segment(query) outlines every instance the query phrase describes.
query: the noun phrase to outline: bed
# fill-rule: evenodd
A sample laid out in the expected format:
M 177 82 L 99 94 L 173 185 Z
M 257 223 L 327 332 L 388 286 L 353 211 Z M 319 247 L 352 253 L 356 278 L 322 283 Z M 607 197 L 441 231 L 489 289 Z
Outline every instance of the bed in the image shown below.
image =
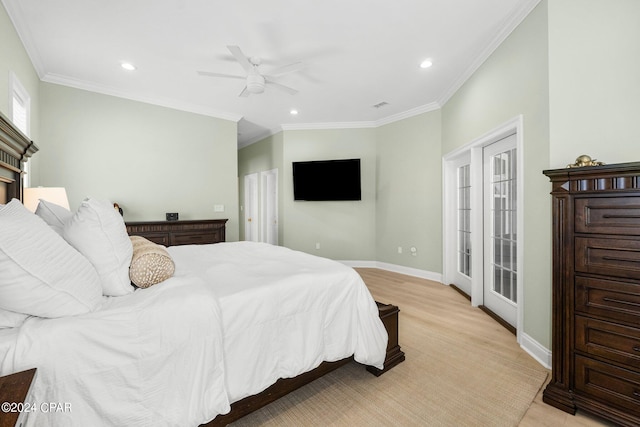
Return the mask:
M 36 367 L 37 371 L 28 399 L 35 404 L 35 410 L 23 415 L 23 425 L 81 425 L 173 426 L 222 425 L 263 404 L 353 359 L 378 373 L 401 360 L 389 360 L 388 332 L 380 318 L 378 307 L 355 270 L 339 263 L 284 248 L 259 243 L 239 242 L 166 248 L 174 267 L 172 276 L 150 287 L 122 291 L 104 287 L 106 281 L 122 283 L 123 277 L 99 263 L 80 245 L 68 245 L 40 216 L 22 211 L 21 161 L 35 153 L 38 148 L 0 115 L 0 192 L 2 237 L 0 247 L 11 260 L 0 260 L 4 283 L 0 282 L 0 317 L 17 314 L 24 316 L 11 326 L 0 329 L 0 376 Z M 17 297 L 6 289 L 7 262 L 31 262 L 32 253 L 42 245 L 47 251 L 39 256 L 49 264 L 49 271 L 38 265 L 33 275 L 40 285 L 45 275 L 60 276 L 40 303 L 30 295 Z M 72 217 L 88 207 L 101 214 L 98 202 L 86 201 Z M 44 404 L 59 404 L 60 411 L 37 411 Z M 85 236 L 92 243 L 82 243 L 94 251 L 97 243 Z M 73 271 L 73 279 L 62 273 L 67 270 Z M 13 255 L 8 247 L 20 246 Z M 40 243 L 46 234 L 47 245 Z M 6 243 L 14 234 L 15 242 Z

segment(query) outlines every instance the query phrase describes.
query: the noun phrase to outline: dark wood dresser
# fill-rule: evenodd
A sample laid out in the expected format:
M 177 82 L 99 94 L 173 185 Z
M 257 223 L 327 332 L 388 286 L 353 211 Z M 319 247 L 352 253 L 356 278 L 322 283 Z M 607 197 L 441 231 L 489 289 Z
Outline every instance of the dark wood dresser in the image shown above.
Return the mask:
M 577 409 L 590 412 L 625 426 L 640 426 L 640 162 L 543 171 L 552 181 L 553 221 L 553 300 L 552 379 L 543 394 L 543 401 L 570 413 L 575 413 Z
M 216 219 L 212 220 L 189 220 L 167 221 L 153 221 L 127 222 L 126 227 L 128 234 L 132 236 L 135 235 L 144 237 L 156 243 L 166 246 L 219 243 L 225 241 L 225 225 L 228 219 Z

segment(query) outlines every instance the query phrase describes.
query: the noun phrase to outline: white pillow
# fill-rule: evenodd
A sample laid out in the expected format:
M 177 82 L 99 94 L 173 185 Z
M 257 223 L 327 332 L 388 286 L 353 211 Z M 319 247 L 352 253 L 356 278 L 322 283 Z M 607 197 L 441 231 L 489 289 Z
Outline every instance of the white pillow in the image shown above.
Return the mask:
M 129 266 L 131 261 L 133 250 L 122 216 L 115 210 L 112 203 L 106 201 L 86 198 L 73 216 L 64 226 L 64 238 L 93 264 L 100 278 L 103 294 L 109 296 L 121 296 L 134 291 L 129 278 Z
M 62 236 L 65 223 L 69 221 L 74 214 L 66 208 L 45 200 L 41 199 L 36 209 L 35 214 L 41 218 L 55 231 Z
M 68 244 L 41 219 L 25 208 L 18 199 L 14 199 L 0 210 L 0 308 L 14 312 L 44 317 L 60 317 L 87 313 L 98 308 L 102 300 L 99 278 L 90 262 Z
M 13 312 L 12 311 L 0 309 L 0 329 L 11 328 L 19 326 L 30 316 L 26 314 Z

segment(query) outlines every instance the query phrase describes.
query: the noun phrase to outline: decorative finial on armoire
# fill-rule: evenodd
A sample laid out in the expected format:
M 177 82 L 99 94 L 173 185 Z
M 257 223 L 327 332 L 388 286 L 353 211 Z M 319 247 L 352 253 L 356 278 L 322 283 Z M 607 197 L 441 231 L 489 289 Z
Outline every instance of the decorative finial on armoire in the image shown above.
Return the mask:
M 580 155 L 576 160 L 574 164 L 571 164 L 567 165 L 567 168 L 575 168 L 589 166 L 600 166 L 605 164 L 602 162 L 596 161 L 596 159 L 592 159 L 590 156 L 586 155 Z

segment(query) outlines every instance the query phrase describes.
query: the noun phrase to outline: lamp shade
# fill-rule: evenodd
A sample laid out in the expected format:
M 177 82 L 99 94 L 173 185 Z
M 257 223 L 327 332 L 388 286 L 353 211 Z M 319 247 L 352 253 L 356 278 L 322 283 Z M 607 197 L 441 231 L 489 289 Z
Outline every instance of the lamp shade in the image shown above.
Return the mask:
M 25 188 L 24 191 L 23 204 L 29 211 L 35 212 L 40 199 L 44 200 L 69 209 L 69 204 L 65 188 L 61 187 L 34 187 L 30 188 Z

